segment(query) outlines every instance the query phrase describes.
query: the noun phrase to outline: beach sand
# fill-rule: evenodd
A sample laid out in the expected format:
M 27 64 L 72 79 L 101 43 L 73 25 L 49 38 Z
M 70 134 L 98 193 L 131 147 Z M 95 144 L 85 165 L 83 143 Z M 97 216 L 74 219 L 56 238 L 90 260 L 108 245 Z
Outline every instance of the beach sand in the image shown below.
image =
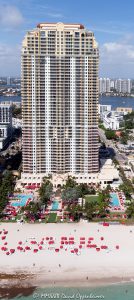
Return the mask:
M 81 222 L 76 224 L 25 224 L 21 225 L 16 223 L 0 223 L 0 230 L 8 230 L 7 238 L 3 242 L 0 235 L 0 248 L 1 248 L 6 240 L 7 244 L 8 249 L 12 248 L 17 249 L 18 241 L 22 241 L 22 245 L 23 249 L 27 245 L 33 248 L 29 251 L 23 252 L 16 250 L 14 254 L 8 256 L 0 249 L 0 270 L 1 274 L 0 279 L 0 286 L 4 288 L 7 286 L 18 285 L 20 289 L 23 285 L 27 288 L 33 286 L 43 287 L 47 286 L 63 286 L 67 287 L 86 286 L 96 286 L 109 283 L 125 282 L 134 280 L 134 226 L 116 225 L 110 225 L 109 227 L 105 227 L 99 224 Z M 95 249 L 85 248 L 81 250 L 79 256 L 70 252 L 69 246 L 66 246 L 67 250 L 63 249 L 56 253 L 53 249 L 49 250 L 47 245 L 44 250 L 39 250 L 38 253 L 33 253 L 33 249 L 39 246 L 33 245 L 32 247 L 30 241 L 35 239 L 38 243 L 47 236 L 55 238 L 55 246 L 53 247 L 59 248 L 61 235 L 67 237 L 74 236 L 76 242 L 75 247 L 79 245 L 79 241 L 80 237 L 84 237 L 87 239 L 90 237 L 94 237 L 93 243 L 98 244 L 96 246 L 107 245 L 109 249 L 98 252 Z M 119 245 L 119 250 L 116 249 L 116 245 Z M 102 242 L 101 237 L 105 237 Z

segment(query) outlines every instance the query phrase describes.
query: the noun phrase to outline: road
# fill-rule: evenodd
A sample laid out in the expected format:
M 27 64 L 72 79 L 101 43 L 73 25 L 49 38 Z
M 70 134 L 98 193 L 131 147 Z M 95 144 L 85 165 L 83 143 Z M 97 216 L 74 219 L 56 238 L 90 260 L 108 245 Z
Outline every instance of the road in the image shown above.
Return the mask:
M 99 132 L 100 140 L 105 143 L 106 147 L 109 148 L 113 149 L 115 154 L 115 159 L 118 160 L 119 164 L 122 165 L 122 164 L 127 162 L 128 161 L 127 156 L 123 155 L 125 154 L 120 153 L 118 149 L 112 140 L 108 140 L 105 135 L 104 131 L 100 128 L 99 127 Z

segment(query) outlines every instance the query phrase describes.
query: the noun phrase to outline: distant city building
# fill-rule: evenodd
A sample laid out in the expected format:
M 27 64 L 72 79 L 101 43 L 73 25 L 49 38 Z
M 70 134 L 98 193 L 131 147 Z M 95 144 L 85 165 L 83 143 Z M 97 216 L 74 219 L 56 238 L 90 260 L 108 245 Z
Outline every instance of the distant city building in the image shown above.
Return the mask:
M 103 119 L 103 124 L 106 129 L 118 130 L 120 127 L 120 125 L 123 120 L 123 116 L 116 114 L 118 113 L 114 114 L 111 110 L 111 112 L 103 114 L 103 116 L 101 116 L 102 121 Z
M 106 112 L 110 112 L 111 110 L 111 105 L 99 105 L 99 113 L 100 115 Z
M 114 90 L 118 93 L 130 94 L 131 93 L 132 85 L 132 80 L 128 79 L 114 79 L 104 78 L 100 78 L 99 81 L 99 90 L 100 94 L 107 93 L 111 92 L 109 91 L 114 91 Z
M 11 84 L 11 80 L 10 82 L 11 78 L 9 77 L 7 77 L 7 85 L 10 85 Z
M 129 79 L 117 79 L 115 82 L 115 88 L 117 92 L 122 93 L 130 93 L 131 91 L 131 80 Z
M 12 111 L 11 102 L 1 102 L 0 105 L 0 149 L 2 149 L 7 143 L 11 137 L 12 133 Z
M 99 90 L 101 94 L 105 93 L 109 93 L 110 91 L 110 79 L 108 78 L 100 78 L 99 81 Z
M 35 180 L 46 174 L 51 174 L 56 175 L 56 185 L 58 179 L 61 175 L 68 174 L 78 177 L 84 176 L 84 181 L 91 179 L 90 173 L 94 174 L 99 171 L 98 145 L 98 62 L 99 58 L 98 47 L 92 32 L 86 29 L 80 24 L 46 23 L 41 23 L 35 29 L 28 32 L 23 42 L 22 51 L 22 80 L 21 84 L 22 90 L 22 105 L 23 127 L 22 139 L 23 141 L 23 171 L 22 178 L 26 181 L 28 177 Z M 109 80 L 106 84 L 109 91 Z
M 126 114 L 127 113 L 131 113 L 132 112 L 132 108 L 128 107 L 130 108 L 126 107 L 118 107 L 117 106 L 116 111 L 119 112 Z
M 111 105 L 99 105 L 99 112 L 100 118 L 103 122 L 104 127 L 107 129 L 117 130 L 121 128 L 122 127 L 123 117 L 126 114 L 132 112 L 132 108 L 119 107 L 114 111 L 115 110 L 111 110 Z

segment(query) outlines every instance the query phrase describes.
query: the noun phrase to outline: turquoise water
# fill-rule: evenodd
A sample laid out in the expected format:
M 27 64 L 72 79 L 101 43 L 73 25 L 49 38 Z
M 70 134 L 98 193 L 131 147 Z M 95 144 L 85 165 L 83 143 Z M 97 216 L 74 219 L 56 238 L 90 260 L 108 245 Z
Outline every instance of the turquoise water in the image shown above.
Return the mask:
M 113 285 L 103 287 L 89 288 L 50 288 L 38 289 L 33 292 L 32 295 L 25 297 L 24 296 L 13 298 L 12 299 L 28 300 L 39 299 L 37 300 L 44 299 L 72 299 L 76 300 L 95 299 L 116 300 L 134 300 L 134 282 L 133 284 L 129 284 Z
M 31 198 L 32 200 L 33 196 L 32 194 L 23 195 L 19 194 L 15 197 L 21 201 L 17 202 L 14 202 L 10 204 L 15 207 L 21 206 L 21 207 L 25 206 L 29 198 Z
M 55 200 L 54 202 L 53 200 L 52 209 L 54 211 L 58 210 L 59 203 L 57 203 L 59 202 Z
M 115 193 L 110 193 L 111 200 L 111 204 L 113 207 L 116 206 L 120 206 L 119 200 L 117 194 Z

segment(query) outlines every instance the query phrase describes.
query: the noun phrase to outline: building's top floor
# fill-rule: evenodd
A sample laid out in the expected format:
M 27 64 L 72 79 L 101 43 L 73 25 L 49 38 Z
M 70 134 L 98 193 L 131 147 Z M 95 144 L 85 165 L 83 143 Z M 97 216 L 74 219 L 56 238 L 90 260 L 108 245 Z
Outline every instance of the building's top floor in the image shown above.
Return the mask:
M 98 56 L 98 45 L 95 40 L 94 33 L 88 30 L 81 24 L 67 24 L 59 22 L 60 23 L 41 23 L 37 25 L 37 27 L 32 30 L 28 31 L 23 41 L 22 54 L 40 54 L 49 55 L 68 56 L 75 55 L 73 56 L 85 55 L 89 55 L 93 54 Z
M 56 23 L 42 22 L 44 23 L 39 23 L 37 26 L 37 28 L 48 30 L 52 29 L 53 30 L 76 30 L 83 29 L 85 28 L 83 24 L 79 24 L 65 23 L 60 22 Z

